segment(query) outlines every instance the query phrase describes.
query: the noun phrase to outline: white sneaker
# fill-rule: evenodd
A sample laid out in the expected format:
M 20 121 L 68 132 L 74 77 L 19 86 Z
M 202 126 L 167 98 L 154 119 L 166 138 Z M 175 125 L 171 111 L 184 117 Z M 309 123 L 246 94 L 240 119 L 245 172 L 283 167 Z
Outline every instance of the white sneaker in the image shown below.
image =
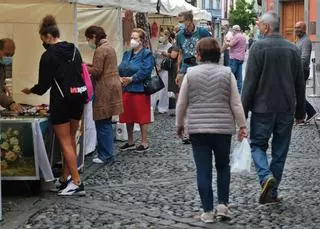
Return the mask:
M 70 196 L 74 195 L 79 196 L 85 196 L 86 193 L 85 192 L 83 183 L 81 183 L 78 185 L 74 184 L 73 181 L 71 181 L 66 188 L 58 192 L 58 196 Z
M 201 214 L 201 221 L 205 223 L 214 223 L 215 221 L 215 217 L 213 212 L 212 211 L 210 212 L 205 212 Z
M 215 211 L 216 215 L 217 218 L 226 220 L 231 219 L 230 215 L 228 214 L 229 210 L 227 206 L 223 204 L 219 204 L 219 206 L 218 204 Z
M 104 164 L 105 162 L 101 160 L 101 159 L 97 157 L 98 158 L 95 158 L 91 161 L 98 164 Z

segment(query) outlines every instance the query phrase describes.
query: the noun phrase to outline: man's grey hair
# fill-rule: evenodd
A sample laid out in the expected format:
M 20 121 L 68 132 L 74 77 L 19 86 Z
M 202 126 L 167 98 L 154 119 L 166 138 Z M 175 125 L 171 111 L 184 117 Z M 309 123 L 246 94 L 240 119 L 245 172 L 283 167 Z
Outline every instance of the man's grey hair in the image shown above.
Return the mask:
M 271 32 L 276 33 L 280 32 L 280 19 L 276 13 L 274 12 L 267 12 L 261 16 L 260 21 L 261 22 L 270 26 L 270 28 Z

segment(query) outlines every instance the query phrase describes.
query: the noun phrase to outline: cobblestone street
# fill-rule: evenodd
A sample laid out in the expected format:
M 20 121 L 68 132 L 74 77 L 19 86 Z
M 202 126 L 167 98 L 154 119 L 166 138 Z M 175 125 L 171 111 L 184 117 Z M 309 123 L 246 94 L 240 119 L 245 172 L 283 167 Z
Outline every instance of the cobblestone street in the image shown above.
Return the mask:
M 191 152 L 191 146 L 182 145 L 175 133 L 174 118 L 163 115 L 156 115 L 156 122 L 151 126 L 151 151 L 141 154 L 132 152 L 118 153 L 117 161 L 113 166 L 96 165 L 91 162 L 92 157 L 86 158 L 86 165 L 82 176 L 86 186 L 87 196 L 82 198 L 73 197 L 69 198 L 58 197 L 55 193 L 45 192 L 41 196 L 31 197 L 4 197 L 4 216 L 5 220 L 1 225 L 1 229 L 28 228 L 40 229 L 53 228 L 87 229 L 94 228 L 136 228 L 140 229 L 147 228 L 258 228 L 320 228 L 320 186 L 319 182 L 320 170 L 319 165 L 320 159 L 320 139 L 315 124 L 304 126 L 294 127 L 292 142 L 280 190 L 280 194 L 284 199 L 282 203 L 277 205 L 258 205 L 259 187 L 253 167 L 250 174 L 232 174 L 230 204 L 233 220 L 206 225 L 197 220 L 200 204 L 195 181 L 195 169 Z

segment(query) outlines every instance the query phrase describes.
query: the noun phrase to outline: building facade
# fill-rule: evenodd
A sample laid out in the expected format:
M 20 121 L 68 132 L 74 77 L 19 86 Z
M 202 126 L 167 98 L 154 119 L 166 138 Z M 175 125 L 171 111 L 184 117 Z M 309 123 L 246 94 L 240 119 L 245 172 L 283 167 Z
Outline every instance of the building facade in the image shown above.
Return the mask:
M 212 22 L 213 34 L 216 39 L 219 40 L 221 39 L 221 27 L 222 9 L 222 4 L 223 0 L 197 0 L 197 7 L 203 9 L 207 10 L 212 16 Z
M 281 33 L 284 37 L 290 41 L 294 42 L 296 41 L 296 37 L 294 33 L 294 26 L 297 21 L 305 21 L 307 28 L 307 32 L 313 42 L 313 49 L 315 52 L 316 61 L 319 65 L 320 61 L 320 0 L 262 0 L 262 6 L 263 12 L 274 11 L 278 13 L 280 17 L 281 23 Z

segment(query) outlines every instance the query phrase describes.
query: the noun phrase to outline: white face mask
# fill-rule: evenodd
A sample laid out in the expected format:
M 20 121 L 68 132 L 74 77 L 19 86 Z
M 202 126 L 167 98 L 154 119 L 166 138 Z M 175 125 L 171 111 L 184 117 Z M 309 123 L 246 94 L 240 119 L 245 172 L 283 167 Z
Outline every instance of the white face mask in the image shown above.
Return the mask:
M 134 49 L 139 47 L 140 45 L 141 44 L 137 41 L 133 39 L 131 39 L 130 43 L 130 47 Z
M 164 43 L 166 41 L 165 37 L 160 37 L 159 39 L 159 43 Z

